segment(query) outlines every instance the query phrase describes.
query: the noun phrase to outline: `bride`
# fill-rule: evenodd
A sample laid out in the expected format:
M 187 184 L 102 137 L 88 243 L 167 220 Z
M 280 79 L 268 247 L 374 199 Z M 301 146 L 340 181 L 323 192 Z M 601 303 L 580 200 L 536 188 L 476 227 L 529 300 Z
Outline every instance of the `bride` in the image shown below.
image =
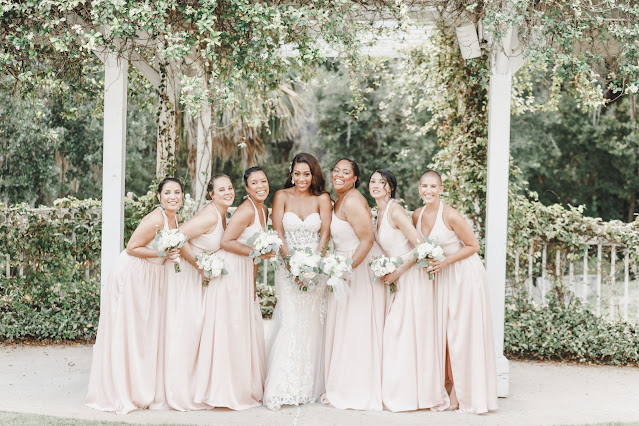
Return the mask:
M 289 274 L 285 267 L 280 267 L 275 276 L 275 288 L 278 301 L 273 315 L 274 329 L 267 346 L 267 373 L 264 395 L 264 405 L 273 410 L 279 410 L 283 404 L 295 405 L 318 401 L 324 389 L 324 378 L 322 356 L 323 351 L 324 323 L 326 311 L 326 287 L 324 283 L 303 288 Z M 288 256 L 290 249 L 307 247 L 313 250 L 324 251 L 329 239 L 332 208 L 330 197 L 325 189 L 325 181 L 318 162 L 313 155 L 301 153 L 294 157 L 284 188 L 275 194 L 272 211 L 273 226 L 284 243 L 281 248 L 281 256 Z

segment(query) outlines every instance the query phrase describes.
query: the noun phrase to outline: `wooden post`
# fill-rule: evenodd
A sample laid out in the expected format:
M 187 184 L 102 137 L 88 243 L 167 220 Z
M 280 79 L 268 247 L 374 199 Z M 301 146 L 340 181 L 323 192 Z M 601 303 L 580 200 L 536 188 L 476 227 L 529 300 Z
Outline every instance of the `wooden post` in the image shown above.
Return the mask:
M 102 221 L 101 281 L 103 290 L 108 275 L 123 248 L 124 222 L 124 190 L 126 143 L 127 89 L 128 79 L 128 60 L 110 52 L 104 55 L 105 75 L 103 151 Z
M 501 69 L 498 64 L 509 60 L 500 49 L 496 49 L 489 86 L 489 93 L 487 183 L 486 240 L 486 266 L 488 278 L 497 363 L 498 383 L 498 396 L 506 397 L 508 393 L 508 380 L 509 368 L 508 361 L 503 354 L 506 264 L 507 248 L 508 197 L 510 128 L 511 76 L 510 68 Z

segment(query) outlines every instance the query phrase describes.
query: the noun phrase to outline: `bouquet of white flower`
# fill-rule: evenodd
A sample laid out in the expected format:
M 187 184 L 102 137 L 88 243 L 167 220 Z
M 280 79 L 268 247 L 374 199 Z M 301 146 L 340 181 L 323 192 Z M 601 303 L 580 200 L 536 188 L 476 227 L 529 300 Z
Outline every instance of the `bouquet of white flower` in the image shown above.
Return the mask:
M 188 239 L 189 238 L 178 229 L 174 229 L 168 230 L 162 229 L 155 237 L 152 243 L 152 247 L 158 251 L 158 257 L 165 257 L 168 250 L 181 248 Z M 173 259 L 175 272 L 180 272 L 180 257 L 178 256 L 174 261 Z
M 343 301 L 351 291 L 350 288 L 344 279 L 348 277 L 352 271 L 353 260 L 349 258 L 333 254 L 329 254 L 322 258 L 321 267 L 322 272 L 329 277 L 327 284 L 332 292 L 333 292 L 338 303 Z
M 287 262 L 289 267 L 289 274 L 298 280 L 295 281 L 299 283 L 299 289 L 302 291 L 307 291 L 309 287 L 315 286 L 322 271 L 321 266 L 322 258 L 320 254 L 308 248 L 293 248 L 287 258 Z
M 421 267 L 427 267 L 431 261 L 436 260 L 443 260 L 444 258 L 443 254 L 444 252 L 442 247 L 434 240 L 426 238 L 426 241 L 418 245 L 417 246 L 414 255 L 417 260 L 417 265 Z M 430 271 L 428 275 L 430 280 L 434 280 L 434 273 Z
M 376 256 L 369 264 L 375 275 L 377 279 L 395 271 L 399 265 L 403 263 L 403 261 L 401 257 L 390 258 L 382 255 L 380 256 Z M 398 291 L 394 283 L 391 283 L 389 287 L 391 293 Z
M 221 275 L 227 275 L 228 271 L 225 270 L 224 265 L 224 261 L 217 254 L 204 251 L 199 255 L 196 256 L 196 263 L 198 267 L 202 269 L 205 277 L 208 278 L 215 278 Z M 208 281 L 203 279 L 203 284 L 204 286 L 208 285 Z
M 254 259 L 254 264 L 258 264 L 261 263 L 260 255 L 268 253 L 272 251 L 276 253 L 278 252 L 281 245 L 282 245 L 282 241 L 279 237 L 276 231 L 272 230 L 266 231 L 258 231 L 248 239 L 247 244 L 253 248 L 249 256 L 250 258 Z

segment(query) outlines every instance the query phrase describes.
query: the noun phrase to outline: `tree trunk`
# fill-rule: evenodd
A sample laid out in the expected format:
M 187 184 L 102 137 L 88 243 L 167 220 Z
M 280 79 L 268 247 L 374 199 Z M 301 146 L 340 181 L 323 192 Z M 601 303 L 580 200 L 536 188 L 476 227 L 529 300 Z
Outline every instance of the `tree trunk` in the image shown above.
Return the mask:
M 176 164 L 175 151 L 177 143 L 177 129 L 178 125 L 177 102 L 177 74 L 174 67 L 170 64 L 164 63 L 160 67 L 162 78 L 159 90 L 159 98 L 160 96 L 158 119 L 157 154 L 156 169 L 156 174 L 158 178 L 162 178 L 166 176 L 174 176 L 176 169 Z

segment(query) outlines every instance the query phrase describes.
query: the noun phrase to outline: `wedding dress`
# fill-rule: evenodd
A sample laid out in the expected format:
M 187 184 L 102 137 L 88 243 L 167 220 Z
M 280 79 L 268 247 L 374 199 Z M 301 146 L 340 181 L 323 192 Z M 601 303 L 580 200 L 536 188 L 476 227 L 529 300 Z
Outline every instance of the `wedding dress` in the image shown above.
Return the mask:
M 278 301 L 273 314 L 273 332 L 267 345 L 267 375 L 265 384 L 264 405 L 277 411 L 283 404 L 294 405 L 317 402 L 324 390 L 324 377 L 322 357 L 323 352 L 324 322 L 326 311 L 326 286 L 324 282 L 309 286 L 305 292 L 293 281 L 285 267 L 281 266 L 275 273 L 275 288 Z M 289 249 L 298 248 L 309 248 L 313 250 L 318 249 L 321 220 L 319 213 L 313 213 L 303 219 L 291 212 L 285 212 L 283 216 L 283 225 L 286 243 Z

